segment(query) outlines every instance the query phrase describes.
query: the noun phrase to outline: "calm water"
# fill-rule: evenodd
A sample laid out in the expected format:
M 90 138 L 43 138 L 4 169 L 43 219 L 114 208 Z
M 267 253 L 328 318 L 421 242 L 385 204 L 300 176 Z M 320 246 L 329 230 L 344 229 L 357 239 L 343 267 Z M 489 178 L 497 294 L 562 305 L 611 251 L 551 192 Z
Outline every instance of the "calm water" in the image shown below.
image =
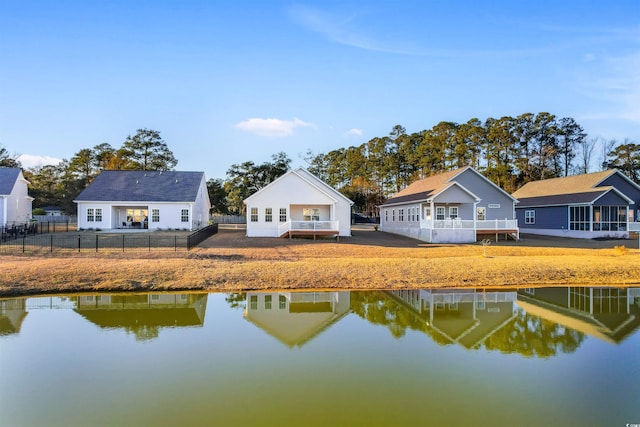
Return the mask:
M 640 288 L 557 288 L 496 292 L 477 290 L 440 290 L 365 292 L 98 295 L 0 300 L 0 426 L 264 426 L 384 426 L 459 425 L 622 426 L 640 421 Z

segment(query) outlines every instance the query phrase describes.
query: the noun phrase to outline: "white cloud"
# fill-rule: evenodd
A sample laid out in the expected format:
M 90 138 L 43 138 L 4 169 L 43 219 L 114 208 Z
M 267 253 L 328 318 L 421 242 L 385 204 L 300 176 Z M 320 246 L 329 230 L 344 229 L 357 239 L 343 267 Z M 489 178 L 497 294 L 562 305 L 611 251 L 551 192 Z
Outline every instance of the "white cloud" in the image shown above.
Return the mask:
M 284 137 L 293 135 L 295 128 L 302 127 L 314 127 L 313 123 L 308 123 L 296 118 L 292 120 L 283 120 L 275 118 L 251 118 L 235 124 L 235 127 L 247 132 L 266 137 Z
M 25 169 L 47 165 L 56 165 L 62 161 L 62 159 L 50 156 L 46 156 L 26 154 L 21 154 L 17 159 Z
M 363 129 L 353 128 L 351 129 L 344 134 L 347 136 L 362 136 L 363 134 Z

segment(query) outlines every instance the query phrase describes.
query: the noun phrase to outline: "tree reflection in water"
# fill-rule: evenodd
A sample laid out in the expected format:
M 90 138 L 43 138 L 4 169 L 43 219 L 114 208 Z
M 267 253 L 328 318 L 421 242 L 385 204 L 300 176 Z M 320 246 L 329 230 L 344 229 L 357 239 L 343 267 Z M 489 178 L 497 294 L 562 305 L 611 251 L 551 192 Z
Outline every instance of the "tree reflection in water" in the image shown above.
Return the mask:
M 515 308 L 515 313 L 513 318 L 479 342 L 468 348 L 478 350 L 483 348 L 492 351 L 499 351 L 503 353 L 517 353 L 527 357 L 547 358 L 562 353 L 571 353 L 577 350 L 586 337 L 584 333 L 566 328 L 558 324 L 530 314 L 519 308 Z M 408 330 L 418 331 L 426 334 L 435 342 L 440 345 L 449 345 L 455 342 L 436 329 L 428 322 L 429 318 L 423 313 L 419 313 L 384 292 L 351 292 L 351 311 L 362 318 L 374 324 L 386 326 L 395 338 L 402 338 Z
M 562 326 L 558 324 L 527 313 L 518 308 L 516 317 L 508 324 L 487 338 L 480 346 L 490 350 L 495 350 L 505 353 L 518 353 L 528 357 L 548 358 L 561 353 L 574 353 L 586 338 L 585 334 Z

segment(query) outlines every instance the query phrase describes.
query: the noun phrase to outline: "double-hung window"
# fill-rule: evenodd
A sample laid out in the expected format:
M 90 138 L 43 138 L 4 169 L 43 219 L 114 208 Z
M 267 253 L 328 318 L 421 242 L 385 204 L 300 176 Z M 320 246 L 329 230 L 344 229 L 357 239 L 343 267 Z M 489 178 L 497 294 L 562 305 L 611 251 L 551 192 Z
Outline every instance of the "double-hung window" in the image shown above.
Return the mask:
M 287 209 L 285 208 L 280 208 L 279 213 L 279 222 L 286 222 L 287 220 Z
M 159 209 L 152 209 L 151 221 L 154 222 L 160 222 L 160 213 Z
M 272 222 L 273 216 L 273 209 L 271 208 L 265 208 L 265 222 Z
M 87 208 L 87 222 L 94 222 L 95 218 L 94 214 L 94 210 L 93 208 L 89 208 L 88 210 Z
M 250 221 L 253 222 L 258 222 L 258 208 L 256 207 L 252 207 L 250 210 Z
M 525 218 L 525 224 L 535 224 L 535 211 L 533 210 L 526 210 L 525 213 L 524 220 Z
M 181 222 L 189 222 L 189 210 L 187 209 L 181 209 Z

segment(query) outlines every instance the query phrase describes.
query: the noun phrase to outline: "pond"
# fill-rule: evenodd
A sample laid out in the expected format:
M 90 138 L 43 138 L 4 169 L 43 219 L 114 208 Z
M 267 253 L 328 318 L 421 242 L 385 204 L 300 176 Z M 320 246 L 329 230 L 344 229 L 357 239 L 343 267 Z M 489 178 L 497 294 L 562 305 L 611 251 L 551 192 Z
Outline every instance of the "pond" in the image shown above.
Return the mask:
M 431 289 L 405 291 L 285 292 L 227 294 L 101 294 L 0 300 L 0 425 L 5 426 L 328 426 L 467 425 L 622 426 L 640 421 L 640 288 L 566 287 L 493 291 L 478 289 Z

